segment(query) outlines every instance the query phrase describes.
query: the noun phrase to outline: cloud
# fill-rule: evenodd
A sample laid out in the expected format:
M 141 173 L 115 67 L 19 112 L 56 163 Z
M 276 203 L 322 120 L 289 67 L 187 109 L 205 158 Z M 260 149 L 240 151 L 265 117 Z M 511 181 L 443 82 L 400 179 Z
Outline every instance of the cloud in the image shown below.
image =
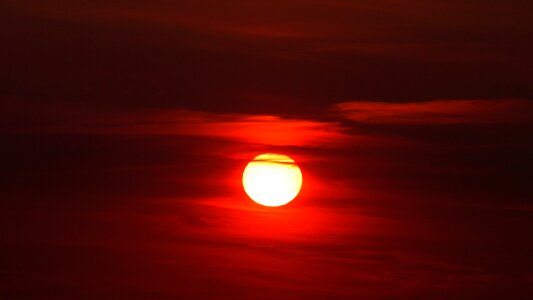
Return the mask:
M 533 122 L 533 103 L 527 100 L 505 99 L 503 100 L 437 100 L 421 102 L 410 102 L 400 103 L 357 101 L 339 103 L 334 106 L 334 110 L 338 112 L 345 118 L 355 122 L 377 124 L 473 124 L 510 123 L 529 123 Z
M 177 117 L 174 123 L 169 124 L 160 124 L 156 123 L 141 125 L 127 130 L 131 132 L 139 132 L 186 135 L 193 135 L 226 138 L 253 143 L 272 145 L 308 146 L 329 145 L 334 145 L 347 140 L 349 136 L 343 133 L 343 130 L 339 123 L 331 122 L 323 122 L 299 119 L 286 119 L 276 116 L 231 115 L 227 115 L 223 118 L 219 118 L 214 115 L 205 113 L 198 115 L 192 112 L 185 112 L 190 119 Z M 177 114 L 183 114 L 183 111 Z
M 235 141 L 265 145 L 286 146 L 305 146 L 309 147 L 322 146 L 337 146 L 347 143 L 351 137 L 340 123 L 302 119 L 293 119 L 270 115 L 234 114 L 224 114 L 177 109 L 167 110 L 144 110 L 124 112 L 120 111 L 85 110 L 76 108 L 43 106 L 26 104 L 23 113 L 20 106 L 14 107 L 7 107 L 11 113 L 3 117 L 3 132 L 40 132 L 63 133 L 111 134 L 128 135 L 162 135 L 195 136 L 228 139 Z M 26 121 L 31 116 L 33 121 Z
M 261 144 L 280 145 L 303 146 L 331 145 L 348 140 L 348 135 L 343 134 L 343 130 L 339 123 L 331 122 L 324 122 L 296 119 L 286 119 L 276 116 L 258 116 L 242 115 L 228 116 L 228 119 L 222 120 L 214 120 L 211 115 L 207 114 L 200 120 L 189 122 L 178 122 L 175 132 L 184 135 L 194 135 L 227 138 L 248 142 Z M 151 125 L 143 127 L 150 131 L 154 128 L 156 133 L 160 129 L 164 132 L 168 130 L 156 125 L 153 128 Z M 174 132 L 174 128 L 170 127 L 168 133 Z

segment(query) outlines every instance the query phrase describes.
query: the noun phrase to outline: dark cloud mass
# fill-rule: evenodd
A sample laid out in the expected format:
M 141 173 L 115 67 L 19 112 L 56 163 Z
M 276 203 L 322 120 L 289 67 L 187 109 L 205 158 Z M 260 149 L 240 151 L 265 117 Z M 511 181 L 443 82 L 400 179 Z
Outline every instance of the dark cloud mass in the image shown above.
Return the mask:
M 533 105 L 532 14 L 527 1 L 340 1 L 58 1 L 8 0 L 0 3 L 0 241 L 0 299 L 528 299 L 533 297 L 533 213 L 531 183 L 533 164 Z M 256 155 L 267 152 L 288 154 L 301 168 L 304 180 L 300 196 L 281 208 L 263 208 L 248 199 L 241 185 L 242 170 Z

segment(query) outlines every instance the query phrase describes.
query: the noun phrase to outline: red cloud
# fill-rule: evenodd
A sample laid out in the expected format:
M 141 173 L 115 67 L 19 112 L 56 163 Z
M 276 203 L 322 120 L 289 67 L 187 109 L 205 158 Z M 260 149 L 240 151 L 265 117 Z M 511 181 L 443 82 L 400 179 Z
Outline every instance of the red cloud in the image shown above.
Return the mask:
M 344 117 L 355 122 L 389 124 L 444 124 L 448 123 L 455 124 L 482 123 L 529 123 L 533 122 L 533 103 L 525 100 L 509 100 L 438 100 L 423 102 L 395 103 L 359 101 L 339 103 L 333 108 Z
M 345 128 L 338 122 L 329 122 L 301 119 L 291 119 L 268 115 L 224 114 L 184 110 L 180 109 L 166 110 L 148 110 L 128 112 L 118 111 L 86 110 L 63 106 L 59 107 L 50 107 L 30 102 L 24 105 L 20 104 L 5 107 L 7 113 L 4 121 L 6 125 L 1 132 L 49 132 L 72 133 L 111 134 L 175 135 L 180 136 L 199 136 L 221 138 L 250 143 L 281 146 L 331 146 L 343 144 L 354 137 L 345 132 Z M 21 121 L 29 118 L 33 121 Z
M 216 114 L 178 110 L 168 113 L 162 113 L 144 117 L 146 121 L 140 125 L 128 124 L 118 129 L 119 132 L 156 134 L 192 135 L 225 138 L 252 143 L 272 145 L 303 146 L 333 145 L 346 142 L 349 138 L 340 124 L 335 122 L 326 122 L 298 119 L 287 119 L 276 116 L 256 115 Z

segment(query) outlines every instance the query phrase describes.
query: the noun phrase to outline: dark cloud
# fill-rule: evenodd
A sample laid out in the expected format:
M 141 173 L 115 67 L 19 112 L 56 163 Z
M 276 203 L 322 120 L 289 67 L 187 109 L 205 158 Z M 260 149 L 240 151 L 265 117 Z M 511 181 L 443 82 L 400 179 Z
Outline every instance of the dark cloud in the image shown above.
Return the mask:
M 533 103 L 526 100 L 438 100 L 422 102 L 414 102 L 393 103 L 360 101 L 340 103 L 335 106 L 335 109 L 348 119 L 356 122 L 382 124 L 486 124 L 515 123 L 520 124 L 532 122 L 533 110 Z

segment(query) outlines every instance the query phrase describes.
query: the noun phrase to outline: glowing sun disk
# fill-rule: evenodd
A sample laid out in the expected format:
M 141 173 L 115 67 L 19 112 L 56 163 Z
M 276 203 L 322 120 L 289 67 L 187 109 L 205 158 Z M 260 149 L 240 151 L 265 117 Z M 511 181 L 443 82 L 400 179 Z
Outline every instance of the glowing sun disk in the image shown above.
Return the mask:
M 243 184 L 245 191 L 252 200 L 261 205 L 274 207 L 284 205 L 293 200 L 298 194 L 302 185 L 302 174 L 300 169 L 292 159 L 286 155 L 267 153 L 255 157 L 246 167 L 243 174 Z

